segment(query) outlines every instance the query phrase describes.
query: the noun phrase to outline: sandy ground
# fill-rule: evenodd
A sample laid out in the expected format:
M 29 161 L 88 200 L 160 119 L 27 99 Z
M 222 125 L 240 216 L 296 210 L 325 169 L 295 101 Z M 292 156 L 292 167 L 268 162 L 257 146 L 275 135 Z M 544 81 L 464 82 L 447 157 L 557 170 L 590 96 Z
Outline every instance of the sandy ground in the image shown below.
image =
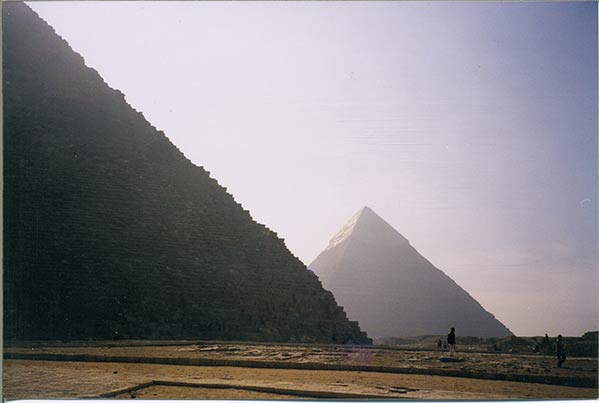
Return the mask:
M 257 361 L 338 364 L 360 365 L 462 371 L 486 372 L 500 374 L 516 374 L 588 378 L 597 379 L 597 359 L 585 358 L 568 358 L 562 369 L 557 367 L 553 356 L 458 352 L 457 356 L 464 359 L 462 363 L 447 363 L 438 361 L 442 357 L 446 357 L 448 353 L 437 351 L 421 351 L 327 345 L 312 346 L 308 345 L 287 345 L 232 343 L 204 343 L 194 345 L 152 346 L 131 346 L 75 347 L 8 348 L 4 351 L 35 353 L 86 354 L 109 356 L 188 358 L 198 358 L 224 360 L 246 360 Z
M 204 367 L 171 365 L 85 362 L 66 362 L 19 360 L 4 360 L 4 398 L 9 400 L 20 399 L 46 399 L 96 397 L 108 392 L 121 390 L 152 381 L 182 382 L 187 384 L 204 385 L 216 384 L 240 387 L 267 387 L 279 391 L 274 395 L 240 390 L 193 387 L 151 386 L 135 391 L 133 397 L 148 399 L 190 398 L 239 399 L 269 399 L 300 398 L 286 395 L 285 391 L 294 390 L 306 391 L 309 397 L 310 392 L 341 393 L 385 398 L 432 399 L 502 399 L 597 398 L 597 389 L 568 387 L 517 382 L 496 381 L 438 376 L 349 371 L 267 369 L 229 367 Z M 131 398 L 131 393 L 123 393 L 116 397 Z
M 331 365 L 377 366 L 394 368 L 451 371 L 454 375 L 463 371 L 474 373 L 521 375 L 550 377 L 585 379 L 597 380 L 597 359 L 585 358 L 569 358 L 562 369 L 556 367 L 554 358 L 538 355 L 522 355 L 462 352 L 456 354 L 464 362 L 441 362 L 448 354 L 440 351 L 422 351 L 352 346 L 324 345 L 294 345 L 214 342 L 206 343 L 168 343 L 162 346 L 123 341 L 114 343 L 100 343 L 93 346 L 68 346 L 64 345 L 4 348 L 7 353 L 36 354 L 90 355 L 97 357 L 123 357 L 221 360 L 225 362 L 273 362 L 272 368 L 248 368 L 232 366 L 194 366 L 136 363 L 98 362 L 68 362 L 21 360 L 4 360 L 4 396 L 8 399 L 43 398 L 75 398 L 99 396 L 108 393 L 118 398 L 272 399 L 327 398 L 343 398 L 474 399 L 536 399 L 559 398 L 597 398 L 597 389 L 441 376 L 422 375 L 373 372 L 291 369 L 276 369 L 277 363 L 313 363 Z M 116 392 L 142 384 L 147 385 L 134 391 Z M 164 382 L 177 383 L 166 386 Z

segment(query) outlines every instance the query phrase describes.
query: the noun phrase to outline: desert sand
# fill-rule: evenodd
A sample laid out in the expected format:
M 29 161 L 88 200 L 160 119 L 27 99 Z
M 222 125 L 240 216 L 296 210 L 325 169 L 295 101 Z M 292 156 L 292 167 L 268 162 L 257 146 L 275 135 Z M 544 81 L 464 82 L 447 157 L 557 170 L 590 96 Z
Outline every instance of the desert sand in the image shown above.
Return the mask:
M 555 368 L 553 357 L 504 354 L 458 353 L 463 362 L 440 362 L 448 353 L 436 351 L 405 351 L 393 349 L 337 346 L 280 345 L 237 343 L 210 343 L 158 346 L 127 346 L 126 342 L 107 346 L 5 348 L 4 375 L 4 396 L 7 400 L 100 397 L 158 399 L 188 398 L 199 399 L 292 399 L 309 398 L 472 399 L 536 399 L 559 398 L 597 398 L 597 387 L 562 386 L 575 381 L 596 383 L 597 359 L 569 359 L 563 369 Z M 534 382 L 495 380 L 503 374 L 527 379 L 526 375 L 533 375 Z M 539 383 L 543 375 L 559 384 L 550 385 Z M 169 363 L 147 363 L 148 359 L 170 359 Z M 331 369 L 305 369 L 300 367 L 312 364 Z M 388 373 L 395 368 L 406 373 Z M 22 359 L 10 359 L 17 353 Z M 263 368 L 251 367 L 253 362 Z M 418 369 L 421 373 L 409 373 Z M 422 373 L 430 370 L 433 374 Z

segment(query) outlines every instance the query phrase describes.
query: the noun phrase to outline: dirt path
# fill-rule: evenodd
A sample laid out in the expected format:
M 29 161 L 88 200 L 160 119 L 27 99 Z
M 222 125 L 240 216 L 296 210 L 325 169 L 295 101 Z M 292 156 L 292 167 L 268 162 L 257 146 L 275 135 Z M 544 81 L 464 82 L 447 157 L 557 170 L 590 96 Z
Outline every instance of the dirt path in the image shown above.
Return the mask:
M 292 398 L 297 400 L 298 396 L 285 396 L 288 390 L 312 392 L 375 395 L 381 398 L 436 399 L 506 399 L 597 398 L 597 389 L 580 388 L 501 381 L 494 381 L 438 376 L 348 371 L 324 371 L 222 367 L 202 367 L 171 365 L 81 362 L 63 362 L 20 360 L 4 360 L 4 398 L 9 399 L 39 399 L 76 398 L 98 396 L 108 392 L 121 390 L 156 380 L 200 385 L 213 384 L 234 386 L 239 389 L 217 389 L 194 387 L 152 386 L 134 392 L 141 398 L 254 398 L 256 391 L 246 391 L 243 387 L 262 387 L 277 391 L 275 399 Z M 126 392 L 117 397 L 131 397 Z

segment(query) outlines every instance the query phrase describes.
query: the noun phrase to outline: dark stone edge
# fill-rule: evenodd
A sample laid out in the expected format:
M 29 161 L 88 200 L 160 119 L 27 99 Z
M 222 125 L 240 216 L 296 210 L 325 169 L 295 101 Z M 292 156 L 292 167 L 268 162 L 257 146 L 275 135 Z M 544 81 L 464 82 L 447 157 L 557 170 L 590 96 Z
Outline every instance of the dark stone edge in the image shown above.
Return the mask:
M 140 384 L 130 387 L 116 390 L 92 396 L 86 396 L 81 399 L 113 398 L 124 393 L 128 393 L 154 386 L 189 387 L 196 388 L 219 389 L 230 389 L 251 391 L 267 393 L 280 394 L 319 399 L 337 399 L 341 398 L 352 399 L 376 399 L 380 400 L 385 399 L 403 399 L 402 397 L 396 396 L 391 396 L 387 397 L 383 395 L 365 394 L 326 391 L 306 390 L 280 388 L 264 386 L 250 385 L 224 384 L 198 383 L 155 380 L 149 382 Z

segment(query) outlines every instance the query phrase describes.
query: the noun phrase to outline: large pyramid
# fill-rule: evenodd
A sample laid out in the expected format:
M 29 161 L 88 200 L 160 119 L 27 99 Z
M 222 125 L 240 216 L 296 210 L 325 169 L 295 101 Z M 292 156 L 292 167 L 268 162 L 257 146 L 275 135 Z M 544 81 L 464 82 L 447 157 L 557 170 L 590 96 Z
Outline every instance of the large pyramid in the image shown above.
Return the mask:
M 400 336 L 433 335 L 444 335 L 454 326 L 458 335 L 485 337 L 512 335 L 510 331 L 472 297 L 443 272 L 435 267 L 412 247 L 409 241 L 368 207 L 364 207 L 351 218 L 309 267 L 319 276 L 325 288 L 332 291 L 338 303 L 343 306 L 352 320 L 357 320 L 370 337 L 376 338 Z
M 59 36 L 24 3 L 3 2 L 4 157 L 4 327 L 6 340 L 143 339 L 222 339 L 321 342 L 371 342 L 354 321 L 350 322 L 329 291 L 324 290 L 316 276 L 288 251 L 282 238 L 256 221 L 203 168 L 193 165 L 170 141 L 127 104 L 122 93 L 109 87 Z

